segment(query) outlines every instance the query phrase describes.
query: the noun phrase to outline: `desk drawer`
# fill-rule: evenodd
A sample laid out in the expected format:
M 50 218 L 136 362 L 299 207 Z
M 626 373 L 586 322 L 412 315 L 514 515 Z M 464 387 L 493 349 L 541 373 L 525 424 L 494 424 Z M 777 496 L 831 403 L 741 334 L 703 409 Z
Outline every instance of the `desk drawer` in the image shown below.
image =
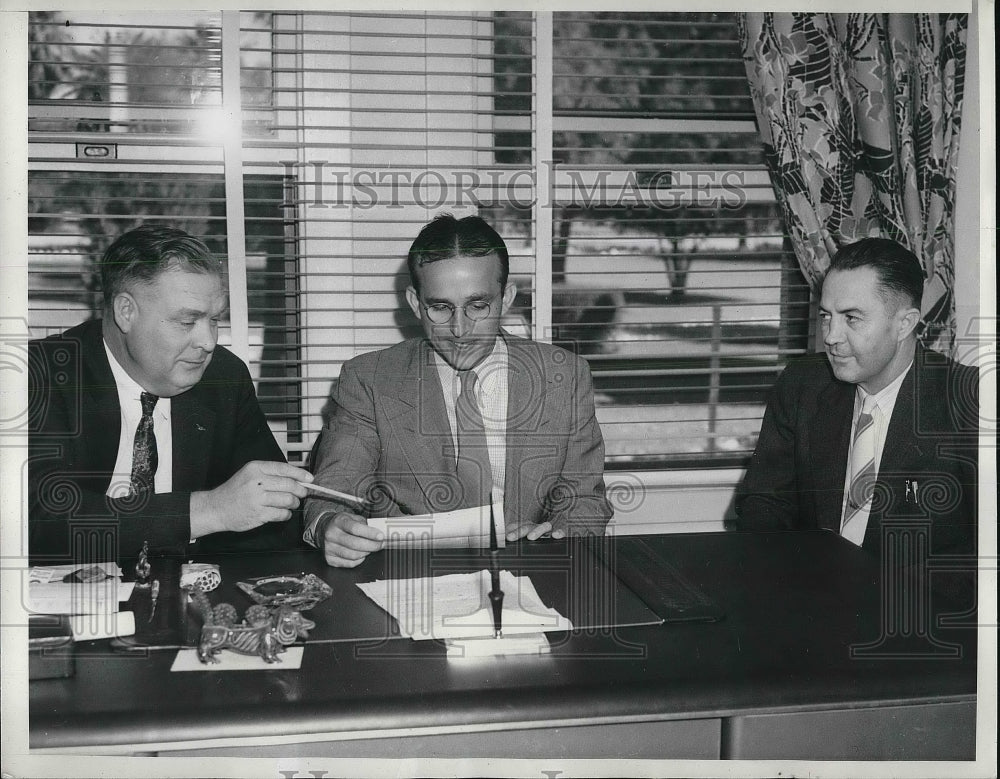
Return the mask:
M 736 759 L 871 760 L 973 760 L 975 756 L 976 702 L 964 702 L 765 714 L 731 718 L 724 723 L 723 756 Z
M 439 733 L 416 736 L 390 736 L 345 740 L 221 747 L 205 749 L 190 748 L 159 752 L 165 756 L 317 757 L 364 758 L 556 758 L 679 759 L 719 759 L 721 724 L 719 719 L 700 719 L 537 728 L 466 733 Z

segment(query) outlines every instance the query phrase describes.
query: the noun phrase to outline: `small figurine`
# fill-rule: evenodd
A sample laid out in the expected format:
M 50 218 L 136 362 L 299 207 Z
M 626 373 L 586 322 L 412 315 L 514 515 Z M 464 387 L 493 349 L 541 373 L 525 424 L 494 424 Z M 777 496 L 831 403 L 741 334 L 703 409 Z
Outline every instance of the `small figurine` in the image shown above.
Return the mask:
M 135 576 L 135 586 L 141 588 L 146 588 L 150 586 L 150 580 L 151 566 L 148 559 L 149 553 L 149 545 L 148 541 L 144 541 L 134 568 Z
M 231 604 L 222 603 L 212 607 L 206 594 L 198 587 L 185 586 L 184 590 L 189 593 L 203 620 L 200 639 L 197 650 L 199 660 L 203 663 L 219 663 L 217 656 L 222 649 L 228 649 L 243 655 L 259 655 L 267 663 L 281 662 L 278 655 L 299 638 L 305 638 L 316 624 L 291 607 L 283 606 L 273 610 L 259 604 L 249 606 L 242 622 L 237 622 L 238 612 Z

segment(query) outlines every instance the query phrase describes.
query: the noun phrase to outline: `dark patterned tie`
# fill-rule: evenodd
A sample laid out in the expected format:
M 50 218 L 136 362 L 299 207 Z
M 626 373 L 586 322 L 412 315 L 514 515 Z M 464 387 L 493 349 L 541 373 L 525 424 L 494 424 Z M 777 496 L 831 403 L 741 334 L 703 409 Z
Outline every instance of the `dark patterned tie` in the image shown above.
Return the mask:
M 159 397 L 147 392 L 141 392 L 142 416 L 138 425 L 134 439 L 132 468 L 130 481 L 132 494 L 134 495 L 147 490 L 154 493 L 154 478 L 158 463 L 157 447 L 154 431 L 153 411 Z
M 483 419 L 474 391 L 477 377 L 473 370 L 458 371 L 461 382 L 461 390 L 456 401 L 456 416 L 458 449 L 457 472 L 462 492 L 459 508 L 466 508 L 491 504 L 492 476 Z

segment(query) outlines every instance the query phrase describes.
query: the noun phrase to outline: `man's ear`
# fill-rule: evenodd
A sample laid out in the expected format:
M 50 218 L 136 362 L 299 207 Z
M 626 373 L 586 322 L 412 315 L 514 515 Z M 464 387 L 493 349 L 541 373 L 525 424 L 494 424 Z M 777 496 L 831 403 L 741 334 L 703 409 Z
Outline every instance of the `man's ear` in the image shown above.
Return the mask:
M 418 320 L 422 320 L 422 310 L 421 308 L 418 294 L 412 285 L 406 288 L 405 294 L 407 302 L 413 313 L 417 318 Z
M 117 327 L 124 333 L 128 333 L 132 327 L 138 312 L 136 300 L 127 292 L 120 292 L 115 297 L 112 304 L 112 312 L 114 321 Z
M 516 284 L 513 282 L 508 282 L 504 289 L 503 294 L 502 301 L 501 316 L 507 313 L 514 301 L 516 296 L 517 290 Z
M 902 309 L 898 312 L 899 324 L 898 340 L 901 341 L 908 337 L 912 334 L 919 323 L 921 316 L 919 309 L 915 308 Z

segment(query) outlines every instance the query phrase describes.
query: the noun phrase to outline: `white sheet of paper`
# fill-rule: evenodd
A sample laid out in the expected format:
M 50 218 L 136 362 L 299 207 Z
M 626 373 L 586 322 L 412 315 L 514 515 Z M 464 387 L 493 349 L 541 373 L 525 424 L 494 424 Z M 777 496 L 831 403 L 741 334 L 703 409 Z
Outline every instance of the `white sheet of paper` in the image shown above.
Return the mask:
M 118 613 L 70 615 L 70 624 L 74 641 L 81 641 L 130 636 L 135 634 L 135 621 L 133 612 L 127 611 Z
M 292 645 L 279 655 L 280 662 L 268 663 L 258 656 L 243 655 L 223 649 L 216 657 L 221 661 L 217 663 L 200 663 L 195 649 L 185 649 L 179 650 L 171 667 L 171 672 L 237 671 L 286 670 L 298 670 L 301 666 L 304 647 Z
M 489 505 L 446 512 L 385 518 L 368 518 L 368 525 L 380 530 L 386 536 L 386 548 L 444 548 L 453 547 L 488 549 L 490 545 L 490 518 Z M 493 504 L 498 547 L 502 549 L 505 545 L 505 529 L 502 499 Z
M 52 566 L 36 566 L 27 570 L 22 584 L 27 594 L 25 606 L 29 612 L 45 614 L 113 614 L 119 611 L 119 602 L 128 601 L 135 586 L 133 582 L 120 581 L 121 570 L 113 561 L 87 566 L 76 564 Z M 92 582 L 64 582 L 63 577 L 80 569 L 98 567 L 110 578 Z
M 119 608 L 119 602 L 128 598 L 125 592 L 131 593 L 131 583 L 124 586 L 118 579 L 109 579 L 105 581 L 87 584 L 55 582 L 47 584 L 29 584 L 27 588 L 28 601 L 26 605 L 28 611 L 35 613 L 52 614 L 105 614 L 117 612 Z
M 488 595 L 491 588 L 490 572 L 484 569 L 478 572 L 409 579 L 381 580 L 357 585 L 365 594 L 397 620 L 401 635 L 417 640 L 493 636 L 493 617 Z M 556 611 L 545 606 L 539 597 L 530 579 L 524 576 L 516 577 L 504 569 L 500 574 L 500 583 L 504 596 L 501 624 L 503 635 L 572 630 L 572 623 Z
M 28 579 L 30 583 L 61 583 L 64 576 L 84 568 L 100 568 L 107 577 L 120 578 L 122 573 L 117 564 L 112 561 L 90 565 L 71 564 L 50 566 L 33 566 L 28 571 Z

